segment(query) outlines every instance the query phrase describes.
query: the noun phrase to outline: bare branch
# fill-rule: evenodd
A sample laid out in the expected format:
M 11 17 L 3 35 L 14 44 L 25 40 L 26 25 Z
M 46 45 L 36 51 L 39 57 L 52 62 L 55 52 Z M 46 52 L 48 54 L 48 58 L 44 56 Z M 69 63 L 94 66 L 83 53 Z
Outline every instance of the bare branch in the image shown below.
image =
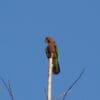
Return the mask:
M 5 87 L 8 92 L 11 99 L 12 100 L 14 100 L 14 98 L 11 86 L 10 82 L 8 80 L 8 84 L 1 76 L 0 78 L 3 83 Z
M 59 95 L 55 100 L 59 100 L 61 96 L 62 98 L 63 96 L 62 100 L 66 100 L 65 99 L 69 92 L 73 87 L 79 80 L 82 76 L 85 71 L 85 67 L 81 72 L 79 76 L 77 78 L 69 87 L 69 88 Z
M 52 63 L 53 58 L 53 54 L 51 54 L 51 58 L 49 58 L 49 64 L 48 77 L 48 86 L 47 90 L 48 90 L 47 100 L 52 100 L 52 71 L 53 61 Z

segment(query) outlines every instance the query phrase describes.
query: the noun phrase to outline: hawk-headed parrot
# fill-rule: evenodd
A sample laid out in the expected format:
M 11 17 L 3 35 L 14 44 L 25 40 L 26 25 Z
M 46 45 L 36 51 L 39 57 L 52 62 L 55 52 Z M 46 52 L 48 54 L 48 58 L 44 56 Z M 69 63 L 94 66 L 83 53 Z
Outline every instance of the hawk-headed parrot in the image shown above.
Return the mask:
M 53 54 L 53 58 L 52 56 L 53 60 L 53 70 L 52 68 L 53 74 L 59 74 L 60 72 L 60 68 L 58 58 L 58 50 L 55 40 L 51 37 L 47 37 L 46 36 L 45 41 L 47 44 L 46 51 L 46 55 L 48 59 L 51 58 L 51 54 Z

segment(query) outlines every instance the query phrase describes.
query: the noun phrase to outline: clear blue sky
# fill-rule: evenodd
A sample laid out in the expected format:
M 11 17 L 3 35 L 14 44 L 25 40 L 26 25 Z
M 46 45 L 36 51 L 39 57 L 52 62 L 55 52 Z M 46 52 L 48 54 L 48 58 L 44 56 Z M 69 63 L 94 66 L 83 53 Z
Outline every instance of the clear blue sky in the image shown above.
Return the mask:
M 82 69 L 86 66 L 86 72 L 68 95 L 67 100 L 100 100 L 100 42 L 100 0 L 0 0 L 0 76 L 4 77 L 5 80 L 9 79 L 12 85 L 14 93 L 15 100 L 45 100 L 44 88 L 47 87 L 47 78 L 48 62 L 44 51 L 46 46 L 44 42 L 44 38 L 48 35 L 54 37 L 57 42 L 60 54 L 60 62 L 61 72 L 58 76 L 53 76 L 53 92 L 54 96 L 58 95 L 61 92 L 67 88 L 79 74 Z M 9 96 L 3 85 L 0 80 L 0 100 L 10 100 Z

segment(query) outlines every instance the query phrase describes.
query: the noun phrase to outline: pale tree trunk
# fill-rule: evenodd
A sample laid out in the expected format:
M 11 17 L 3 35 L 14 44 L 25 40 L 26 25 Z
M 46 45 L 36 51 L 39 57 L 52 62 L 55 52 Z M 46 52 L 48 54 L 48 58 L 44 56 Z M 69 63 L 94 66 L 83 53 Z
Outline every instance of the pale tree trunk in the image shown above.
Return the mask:
M 52 57 L 53 59 L 53 54 L 50 55 L 52 55 L 50 59 L 49 57 L 49 64 L 48 77 L 48 89 L 47 100 L 52 100 L 52 72 L 53 62 L 52 64 L 53 60 Z

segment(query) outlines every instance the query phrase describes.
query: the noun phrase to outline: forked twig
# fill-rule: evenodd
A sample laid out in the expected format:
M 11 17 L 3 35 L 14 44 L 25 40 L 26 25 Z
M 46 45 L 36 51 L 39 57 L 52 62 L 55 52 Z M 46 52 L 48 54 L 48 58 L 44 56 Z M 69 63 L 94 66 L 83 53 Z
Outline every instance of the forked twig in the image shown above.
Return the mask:
M 8 92 L 11 99 L 12 100 L 14 100 L 14 98 L 11 86 L 10 82 L 8 80 L 8 84 L 1 76 L 0 78 L 3 83 L 5 87 Z
M 69 87 L 69 88 L 59 95 L 58 96 L 55 100 L 59 100 L 60 97 L 63 97 L 62 100 L 65 100 L 65 98 L 69 92 L 78 81 L 81 77 L 85 71 L 85 67 L 81 72 L 79 76 L 77 78 Z

